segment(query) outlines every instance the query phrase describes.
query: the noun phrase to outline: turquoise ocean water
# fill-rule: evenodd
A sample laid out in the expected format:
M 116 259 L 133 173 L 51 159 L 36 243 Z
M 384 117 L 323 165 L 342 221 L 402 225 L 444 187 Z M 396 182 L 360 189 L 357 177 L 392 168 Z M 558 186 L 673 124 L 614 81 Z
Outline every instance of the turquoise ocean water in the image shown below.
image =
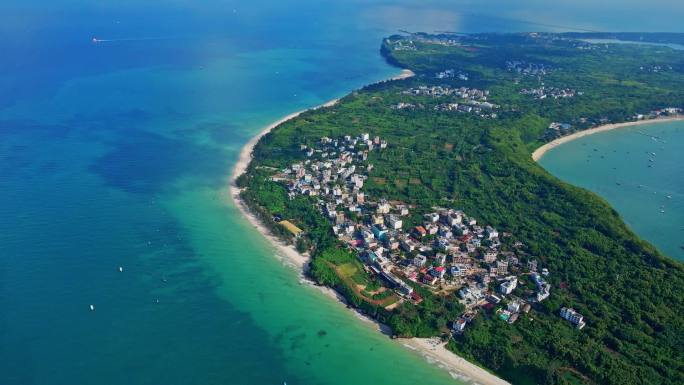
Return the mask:
M 297 273 L 280 261 L 274 249 L 246 223 L 226 196 L 227 177 L 242 145 L 263 126 L 291 112 L 316 105 L 366 84 L 399 73 L 378 56 L 379 39 L 401 28 L 414 30 L 505 31 L 556 28 L 561 25 L 614 29 L 646 10 L 637 6 L 616 18 L 569 3 L 543 13 L 533 2 L 480 4 L 470 2 L 262 1 L 59 1 L 9 0 L 0 5 L 0 321 L 0 384 L 283 384 L 375 384 L 454 383 L 449 375 L 378 333 L 345 308 L 313 288 L 299 284 Z M 630 29 L 660 29 L 669 22 L 675 29 L 682 13 L 659 9 L 661 22 L 646 20 Z M 524 23 L 534 14 L 536 24 Z
M 630 228 L 669 256 L 684 262 L 684 154 L 681 147 L 684 142 L 684 122 L 679 121 L 638 126 L 599 133 L 574 140 L 550 150 L 540 161 L 541 165 L 550 172 L 565 181 L 591 190 L 606 199 L 621 215 Z

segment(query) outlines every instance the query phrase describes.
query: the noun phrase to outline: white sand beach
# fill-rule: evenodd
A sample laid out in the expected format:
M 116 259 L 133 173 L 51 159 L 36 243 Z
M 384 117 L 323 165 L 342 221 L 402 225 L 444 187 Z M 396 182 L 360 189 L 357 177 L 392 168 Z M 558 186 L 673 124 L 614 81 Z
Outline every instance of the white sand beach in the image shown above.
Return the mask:
M 449 371 L 452 376 L 465 382 L 486 385 L 510 385 L 510 383 L 502 379 L 480 367 L 468 361 L 446 349 L 445 344 L 438 338 L 412 338 L 410 339 L 398 339 L 398 341 L 408 348 L 418 352 L 429 361 L 442 368 Z
M 300 253 L 292 246 L 273 236 L 267 228 L 261 224 L 257 217 L 253 215 L 239 198 L 240 190 L 235 183 L 237 178 L 245 172 L 252 159 L 252 151 L 261 138 L 275 128 L 307 111 L 334 106 L 340 99 L 334 99 L 315 107 L 295 112 L 286 116 L 279 120 L 267 126 L 245 144 L 241 150 L 239 157 L 232 171 L 229 183 L 230 194 L 234 202 L 246 219 L 276 247 L 279 252 L 292 263 L 299 268 L 304 270 L 308 264 L 309 257 Z M 415 75 L 411 70 L 403 69 L 400 74 L 387 80 L 398 80 L 411 77 Z
M 241 212 L 254 227 L 270 241 L 286 261 L 294 265 L 302 273 L 300 283 L 314 286 L 328 296 L 337 300 L 342 304 L 346 304 L 345 299 L 333 289 L 317 285 L 304 274 L 308 266 L 309 256 L 299 253 L 293 246 L 287 244 L 273 235 L 257 218 L 240 199 L 240 190 L 235 183 L 238 177 L 246 171 L 252 159 L 252 152 L 255 146 L 262 137 L 281 124 L 295 118 L 304 112 L 335 105 L 339 99 L 334 99 L 322 105 L 290 114 L 266 127 L 255 136 L 242 148 L 239 158 L 234 167 L 230 179 L 230 195 Z M 456 379 L 469 383 L 485 385 L 499 385 L 510 384 L 476 365 L 469 362 L 446 349 L 442 343 L 436 343 L 434 339 L 409 338 L 411 339 L 396 339 L 397 343 L 419 354 L 430 362 L 447 371 Z M 372 323 L 377 330 L 386 335 L 391 335 L 391 329 L 387 326 L 358 312 L 354 313 L 365 322 Z M 401 74 L 387 80 L 396 80 L 415 76 L 411 70 L 403 70 Z
M 576 132 L 572 134 L 558 138 L 537 148 L 532 154 L 532 159 L 535 161 L 539 161 L 547 151 L 564 143 L 583 137 L 601 132 L 617 129 L 649 124 L 684 120 L 684 116 L 674 116 L 670 117 L 666 117 L 629 122 L 608 124 Z

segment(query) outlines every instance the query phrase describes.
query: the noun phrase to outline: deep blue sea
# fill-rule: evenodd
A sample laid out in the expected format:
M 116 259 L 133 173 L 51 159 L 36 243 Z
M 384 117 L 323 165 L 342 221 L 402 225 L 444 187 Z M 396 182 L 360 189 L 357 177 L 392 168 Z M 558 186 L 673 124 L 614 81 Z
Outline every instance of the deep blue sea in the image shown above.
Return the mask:
M 539 1 L 351 1 L 164 1 L 4 0 L 0 12 L 0 385 L 90 384 L 326 384 L 377 384 L 454 383 L 450 375 L 385 337 L 315 289 L 299 283 L 297 273 L 281 261 L 272 247 L 242 218 L 225 193 L 228 176 L 242 145 L 265 125 L 288 113 L 318 104 L 399 72 L 385 63 L 378 53 L 381 38 L 400 29 L 431 31 L 501 31 L 585 29 L 598 30 L 678 30 L 684 11 L 677 2 L 655 1 L 560 2 L 551 7 Z

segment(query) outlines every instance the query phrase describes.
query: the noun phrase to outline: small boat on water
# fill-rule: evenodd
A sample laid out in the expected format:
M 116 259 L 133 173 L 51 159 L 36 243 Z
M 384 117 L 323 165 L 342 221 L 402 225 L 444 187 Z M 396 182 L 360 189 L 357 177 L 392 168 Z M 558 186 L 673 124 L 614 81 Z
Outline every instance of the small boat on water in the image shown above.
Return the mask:
M 123 268 L 121 265 L 119 268 L 119 272 L 123 272 Z
M 95 309 L 94 305 L 92 303 L 89 307 L 91 311 L 94 311 Z

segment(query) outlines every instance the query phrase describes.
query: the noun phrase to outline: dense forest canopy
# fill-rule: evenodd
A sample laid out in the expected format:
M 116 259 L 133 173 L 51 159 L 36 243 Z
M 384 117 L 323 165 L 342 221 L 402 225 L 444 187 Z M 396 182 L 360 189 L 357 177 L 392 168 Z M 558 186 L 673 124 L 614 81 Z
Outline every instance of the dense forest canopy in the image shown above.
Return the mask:
M 536 257 L 553 273 L 548 278 L 553 288 L 549 299 L 536 305 L 528 315 L 511 325 L 485 312 L 477 316 L 465 332 L 449 341 L 449 348 L 516 383 L 684 384 L 684 265 L 665 256 L 631 232 L 608 204 L 596 195 L 558 180 L 532 161 L 530 154 L 537 147 L 554 137 L 608 122 L 623 122 L 670 107 L 684 107 L 684 52 L 660 46 L 592 44 L 575 39 L 594 35 L 536 34 L 429 35 L 423 34 L 392 36 L 383 41 L 382 52 L 392 64 L 415 71 L 415 78 L 378 83 L 352 93 L 335 106 L 305 113 L 279 126 L 256 145 L 248 172 L 239 179 L 243 199 L 274 231 L 286 237 L 286 232 L 273 221 L 274 213 L 297 223 L 307 234 L 296 242 L 298 248 L 312 252 L 311 274 L 321 283 L 338 288 L 355 306 L 389 324 L 398 336 L 439 336 L 449 332 L 448 326 L 464 309 L 454 294 L 437 295 L 415 286 L 425 300 L 416 305 L 408 302 L 390 311 L 352 290 L 353 281 L 381 284 L 364 272 L 356 255 L 339 244 L 313 198 L 288 199 L 286 187 L 269 179 L 275 171 L 305 158 L 301 145 L 311 146 L 322 138 L 369 133 L 387 139 L 387 151 L 370 153 L 368 161 L 375 165 L 363 189 L 369 196 L 403 201 L 415 207 L 408 221 L 416 221 L 433 206 L 457 208 L 514 236 L 525 245 L 519 254 Z M 455 97 L 405 92 L 423 86 L 464 87 L 487 90 L 491 110 L 479 114 L 448 110 Z M 585 316 L 587 326 L 580 332 L 557 315 L 562 306 L 574 308 Z M 682 35 L 649 35 L 649 41 L 681 42 Z M 337 267 L 344 265 L 356 272 L 351 276 L 341 276 Z

